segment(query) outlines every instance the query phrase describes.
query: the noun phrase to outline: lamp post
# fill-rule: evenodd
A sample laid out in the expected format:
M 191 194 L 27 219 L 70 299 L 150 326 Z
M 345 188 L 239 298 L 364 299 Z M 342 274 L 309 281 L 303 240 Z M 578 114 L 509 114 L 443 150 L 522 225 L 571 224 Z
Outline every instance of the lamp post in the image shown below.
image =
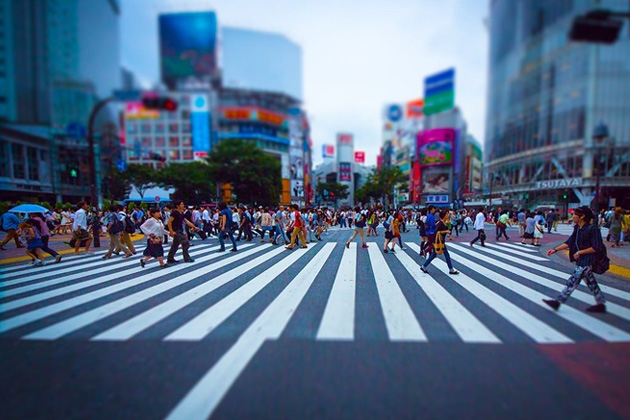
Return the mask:
M 593 140 L 597 143 L 596 148 L 595 163 L 594 167 L 596 171 L 596 178 L 595 201 L 595 209 L 597 217 L 599 217 L 600 205 L 600 178 L 601 172 L 600 168 L 601 164 L 601 145 L 604 139 L 608 138 L 609 134 L 608 127 L 601 121 L 594 129 L 592 135 Z

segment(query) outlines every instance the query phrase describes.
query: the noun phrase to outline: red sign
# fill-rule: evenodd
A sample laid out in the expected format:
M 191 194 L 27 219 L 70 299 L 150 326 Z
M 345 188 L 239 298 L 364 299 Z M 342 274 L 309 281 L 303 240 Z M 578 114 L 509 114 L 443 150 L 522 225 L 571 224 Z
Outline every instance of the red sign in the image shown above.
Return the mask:
M 352 144 L 352 135 L 350 134 L 338 134 L 338 143 Z
M 365 152 L 361 151 L 355 151 L 354 156 L 354 162 L 359 163 L 365 163 Z
M 422 98 L 417 100 L 409 101 L 406 105 L 406 118 L 419 118 L 423 116 L 424 101 Z
M 333 145 L 324 145 L 323 150 L 323 156 L 326 157 L 331 157 L 335 155 L 335 146 Z
M 160 202 L 160 197 L 158 196 L 155 197 L 155 202 Z
M 250 110 L 246 109 L 225 109 L 224 111 L 224 115 L 225 119 L 247 120 L 251 119 L 251 115 Z
M 194 152 L 194 156 L 197 157 L 206 157 L 208 156 L 208 152 Z

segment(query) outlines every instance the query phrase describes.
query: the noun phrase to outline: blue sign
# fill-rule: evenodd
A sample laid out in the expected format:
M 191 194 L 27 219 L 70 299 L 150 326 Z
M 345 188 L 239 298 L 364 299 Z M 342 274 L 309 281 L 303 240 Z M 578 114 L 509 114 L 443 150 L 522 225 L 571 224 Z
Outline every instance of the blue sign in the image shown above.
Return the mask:
M 425 97 L 432 96 L 454 88 L 455 69 L 449 69 L 442 72 L 426 78 L 425 81 Z
M 210 124 L 211 114 L 209 111 L 209 102 L 207 96 L 203 94 L 196 94 L 192 96 L 191 120 L 193 143 L 193 153 L 206 153 L 210 152 L 211 146 L 211 141 Z
M 401 119 L 403 115 L 403 111 L 401 106 L 394 104 L 390 106 L 389 107 L 387 112 L 388 118 L 391 122 L 396 122 L 400 120 Z
M 448 204 L 449 202 L 449 195 L 429 195 L 427 196 L 426 197 L 426 203 L 435 204 Z
M 81 139 L 86 137 L 86 128 L 84 125 L 77 122 L 71 122 L 73 123 L 69 123 L 66 127 L 66 132 L 67 136 L 71 138 L 76 140 Z
M 120 159 L 116 161 L 116 165 L 117 169 L 121 172 L 124 172 L 127 168 L 127 164 L 125 160 L 121 159 Z

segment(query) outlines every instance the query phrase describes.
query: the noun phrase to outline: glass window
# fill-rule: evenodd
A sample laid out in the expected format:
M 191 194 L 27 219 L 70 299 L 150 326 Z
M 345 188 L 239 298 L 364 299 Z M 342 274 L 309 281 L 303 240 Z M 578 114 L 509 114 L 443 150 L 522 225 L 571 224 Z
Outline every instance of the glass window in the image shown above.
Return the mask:
M 25 169 L 24 152 L 24 146 L 17 144 L 12 144 L 13 169 L 13 178 L 20 179 L 25 179 L 26 177 Z
M 180 159 L 180 155 L 179 150 L 173 149 L 171 150 L 169 150 L 169 154 L 168 158 L 172 160 L 178 160 Z
M 27 147 L 28 171 L 28 179 L 34 181 L 39 181 L 39 167 L 38 150 L 31 147 Z
M 192 141 L 190 136 L 183 136 L 182 139 L 182 146 L 187 147 L 193 146 L 192 145 Z
M 145 123 L 143 124 L 142 125 L 142 132 L 143 134 L 147 134 L 151 133 L 151 124 Z
M 182 131 L 185 133 L 190 133 L 191 131 L 191 124 L 189 123 L 183 123 L 182 126 Z
M 179 138 L 177 137 L 170 137 L 169 140 L 169 147 L 178 147 L 179 145 Z
M 135 123 L 127 122 L 127 133 L 130 134 L 136 134 L 137 132 L 137 126 Z
M 0 177 L 9 177 L 9 156 L 7 151 L 8 143 L 4 141 L 0 140 Z
M 169 126 L 169 132 L 172 133 L 177 133 L 179 130 L 179 124 L 175 123 L 170 123 Z
M 193 153 L 191 149 L 186 149 L 185 151 L 184 149 L 182 153 L 184 161 L 185 160 L 192 160 L 193 158 Z
M 154 145 L 156 147 L 164 147 L 165 143 L 165 139 L 163 136 L 159 136 L 155 138 Z
M 156 132 L 159 133 L 164 133 L 164 127 L 165 129 L 164 123 L 158 123 L 156 126 Z
M 151 145 L 151 138 L 149 137 L 143 137 L 142 140 L 142 146 L 147 147 Z

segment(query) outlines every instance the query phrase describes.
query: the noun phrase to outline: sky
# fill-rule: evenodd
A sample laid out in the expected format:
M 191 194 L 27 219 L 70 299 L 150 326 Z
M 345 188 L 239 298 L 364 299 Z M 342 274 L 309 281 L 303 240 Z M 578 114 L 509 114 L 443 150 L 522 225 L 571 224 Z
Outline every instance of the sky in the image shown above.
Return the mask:
M 314 164 L 321 162 L 322 144 L 335 144 L 336 132 L 354 133 L 355 149 L 366 151 L 366 165 L 374 165 L 382 143 L 382 112 L 385 104 L 404 102 L 422 97 L 424 78 L 453 66 L 456 70 L 455 100 L 468 124 L 468 132 L 484 144 L 487 76 L 488 33 L 484 21 L 488 14 L 488 0 L 317 0 L 122 0 L 121 28 L 122 62 L 149 86 L 159 81 L 159 67 L 157 15 L 165 12 L 215 10 L 220 25 L 281 33 L 301 46 L 303 55 L 304 107 L 310 119 Z

